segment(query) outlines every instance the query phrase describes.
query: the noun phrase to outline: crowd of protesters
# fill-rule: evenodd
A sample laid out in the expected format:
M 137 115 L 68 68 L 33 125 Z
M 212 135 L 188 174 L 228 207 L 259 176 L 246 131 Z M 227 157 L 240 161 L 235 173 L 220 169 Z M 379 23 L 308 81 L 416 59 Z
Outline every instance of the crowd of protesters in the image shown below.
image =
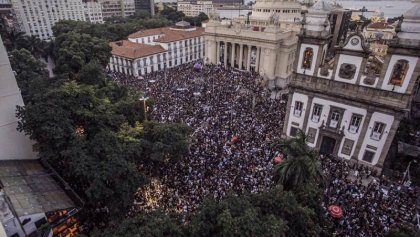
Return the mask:
M 342 218 L 335 218 L 328 215 L 326 228 L 336 236 L 350 237 L 351 236 L 383 236 L 390 228 L 395 227 L 403 223 L 412 223 L 413 219 L 416 214 L 416 200 L 419 196 L 418 190 L 414 187 L 406 187 L 400 182 L 393 182 L 383 177 L 376 176 L 376 172 L 365 166 L 352 165 L 345 160 L 328 157 L 321 155 L 321 162 L 327 183 L 327 187 L 324 194 L 324 206 L 327 210 L 328 205 L 337 205 L 342 208 L 343 212 Z
M 161 167 L 159 171 L 159 181 L 155 180 L 138 195 L 137 208 L 145 209 L 159 207 L 184 213 L 192 211 L 207 197 L 218 199 L 225 197 L 228 192 L 257 192 L 265 190 L 273 185 L 273 159 L 276 154 L 270 147 L 271 142 L 281 136 L 286 110 L 286 98 L 278 98 L 262 85 L 264 81 L 259 75 L 247 72 L 238 72 L 233 69 L 214 65 L 194 68 L 194 64 L 190 63 L 163 71 L 155 72 L 142 77 L 127 76 L 120 74 L 113 74 L 114 80 L 143 92 L 155 102 L 152 119 L 162 122 L 177 122 L 186 123 L 194 129 L 189 155 L 174 165 Z M 415 213 L 414 206 L 417 190 L 407 189 L 399 185 L 378 177 L 369 169 L 351 167 L 347 161 L 321 157 L 322 167 L 327 180 L 327 185 L 323 204 L 328 215 L 327 207 L 331 204 L 339 205 L 343 210 L 344 216 L 338 219 L 328 216 L 325 228 L 329 230 L 337 236 L 380 236 L 396 223 L 409 222 Z
M 257 192 L 265 189 L 272 185 L 272 159 L 275 155 L 270 147 L 271 141 L 280 136 L 285 114 L 285 102 L 278 98 L 270 99 L 270 91 L 261 86 L 262 78 L 257 74 L 237 72 L 231 69 L 217 66 L 206 66 L 201 69 L 193 70 L 194 64 L 186 64 L 166 71 L 154 72 L 140 79 L 136 79 L 132 77 L 116 77 L 120 83 L 129 85 L 146 92 L 146 96 L 152 98 L 155 103 L 152 114 L 153 119 L 162 122 L 177 122 L 186 123 L 194 129 L 191 139 L 190 155 L 174 166 L 162 167 L 159 188 L 159 197 L 146 197 L 152 205 L 157 198 L 165 200 L 157 203 L 164 203 L 166 209 L 175 209 L 181 212 L 189 212 L 195 208 L 208 196 L 218 199 L 223 198 L 230 191 L 240 192 L 244 191 Z M 152 189 L 156 189 L 158 184 L 154 183 Z M 147 190 L 140 195 L 149 195 Z

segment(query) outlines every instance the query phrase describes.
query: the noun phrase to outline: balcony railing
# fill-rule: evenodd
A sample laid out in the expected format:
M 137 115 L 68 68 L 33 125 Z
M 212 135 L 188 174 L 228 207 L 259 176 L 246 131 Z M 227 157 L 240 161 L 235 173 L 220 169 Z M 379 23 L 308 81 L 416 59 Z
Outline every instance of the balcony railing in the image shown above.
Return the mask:
M 358 127 L 356 126 L 350 125 L 349 128 L 349 132 L 354 134 L 357 133 Z
M 378 132 L 373 132 L 371 135 L 371 139 L 378 141 L 382 138 L 381 137 L 382 134 Z
M 339 122 L 335 120 L 331 120 L 329 124 L 329 127 L 332 128 L 337 128 L 338 123 Z

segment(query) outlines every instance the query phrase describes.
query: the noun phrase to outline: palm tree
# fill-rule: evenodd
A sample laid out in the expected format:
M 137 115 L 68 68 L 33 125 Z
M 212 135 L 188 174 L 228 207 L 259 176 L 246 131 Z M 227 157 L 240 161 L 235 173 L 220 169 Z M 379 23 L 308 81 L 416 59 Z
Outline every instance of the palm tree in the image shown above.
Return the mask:
M 303 131 L 299 130 L 296 137 L 287 139 L 280 140 L 273 144 L 274 149 L 279 150 L 287 156 L 282 163 L 276 166 L 275 169 L 274 179 L 277 184 L 282 184 L 285 190 L 294 190 L 302 188 L 308 185 L 323 185 L 324 183 L 323 175 L 319 160 L 318 159 L 318 153 L 306 144 L 307 138 Z

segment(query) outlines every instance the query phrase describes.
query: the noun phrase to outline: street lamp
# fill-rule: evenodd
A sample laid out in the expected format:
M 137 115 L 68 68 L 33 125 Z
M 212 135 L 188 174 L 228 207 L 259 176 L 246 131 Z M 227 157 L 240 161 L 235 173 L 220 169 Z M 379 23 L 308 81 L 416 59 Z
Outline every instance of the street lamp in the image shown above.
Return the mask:
M 408 164 L 405 172 L 404 173 L 403 179 L 402 181 L 407 187 L 411 185 L 411 180 L 409 170 L 412 162 L 417 163 L 417 160 L 411 160 Z M 405 183 L 406 176 L 408 179 Z
M 142 96 L 144 97 L 139 98 L 139 101 L 143 101 L 143 105 L 144 117 L 147 122 L 147 109 L 148 111 L 147 106 L 147 100 L 150 98 L 146 97 Z

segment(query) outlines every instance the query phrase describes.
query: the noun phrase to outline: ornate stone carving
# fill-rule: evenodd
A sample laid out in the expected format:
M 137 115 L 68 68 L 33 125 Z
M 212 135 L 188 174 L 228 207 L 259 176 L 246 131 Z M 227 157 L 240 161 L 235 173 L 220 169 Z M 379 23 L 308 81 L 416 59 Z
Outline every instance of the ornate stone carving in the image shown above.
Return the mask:
M 279 14 L 275 13 L 272 13 L 269 18 L 269 24 L 276 25 L 278 25 L 280 20 L 279 21 L 280 17 Z
M 219 13 L 215 12 L 217 11 L 212 11 L 210 12 L 209 13 L 209 19 L 215 21 L 220 21 L 220 17 Z
M 350 80 L 354 78 L 356 71 L 357 67 L 353 64 L 344 63 L 342 64 L 341 65 L 339 71 L 339 75 L 341 78 L 348 79 Z
M 372 85 L 370 86 L 374 85 L 374 84 L 376 80 L 376 78 L 372 75 L 368 75 L 368 77 L 367 75 L 363 81 L 363 83 L 367 85 Z
M 322 65 L 320 73 L 321 76 L 328 77 L 329 75 L 329 69 L 330 69 L 328 64 L 324 63 L 326 64 Z

